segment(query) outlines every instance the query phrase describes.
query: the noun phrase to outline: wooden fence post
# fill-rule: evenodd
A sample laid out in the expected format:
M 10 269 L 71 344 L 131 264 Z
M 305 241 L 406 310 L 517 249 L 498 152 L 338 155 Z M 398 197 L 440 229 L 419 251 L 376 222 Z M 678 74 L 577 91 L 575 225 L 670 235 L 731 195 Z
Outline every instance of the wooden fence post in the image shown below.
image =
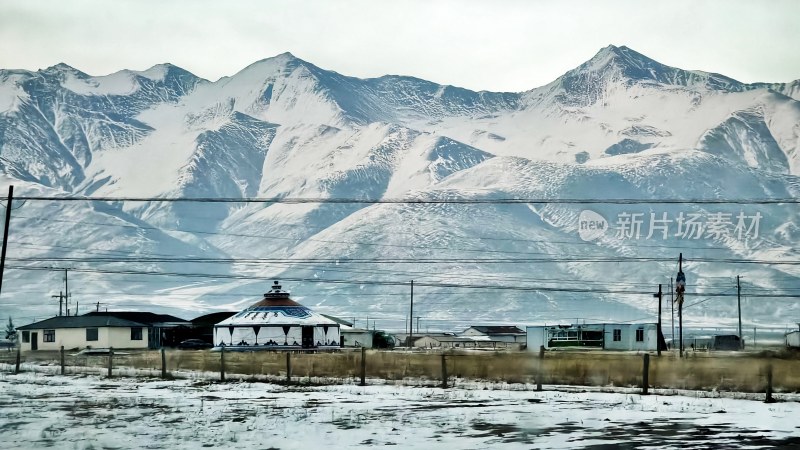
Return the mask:
M 538 368 L 536 377 L 537 387 L 537 391 L 542 391 L 542 379 L 544 371 L 543 368 L 543 362 L 545 353 L 545 349 L 543 345 L 539 348 L 539 357 Z
M 220 357 L 220 379 L 221 381 L 225 381 L 225 346 L 221 346 Z
M 292 370 L 291 363 L 291 353 L 287 351 L 286 356 L 286 380 L 287 384 L 291 383 Z
M 61 375 L 65 375 L 65 358 L 64 345 L 60 346 L 60 371 Z
M 109 347 L 108 360 L 107 376 L 112 378 L 113 358 L 113 347 Z
M 365 387 L 366 383 L 366 349 L 365 347 L 361 347 L 361 378 L 360 385 Z
M 442 375 L 442 382 L 441 386 L 443 390 L 448 388 L 448 378 L 445 352 L 443 351 L 441 355 Z
M 16 374 L 18 374 L 20 371 L 20 361 L 21 359 L 20 348 L 17 348 L 16 358 L 15 373 Z
M 160 351 L 161 357 L 161 377 L 164 379 L 168 378 L 167 377 L 167 373 L 166 360 L 165 351 L 164 347 L 161 347 Z
M 643 357 L 643 366 L 642 391 L 642 395 L 648 395 L 649 391 L 649 354 L 645 353 Z
M 766 390 L 765 403 L 773 403 L 776 401 L 773 397 L 773 367 L 771 363 L 766 367 Z

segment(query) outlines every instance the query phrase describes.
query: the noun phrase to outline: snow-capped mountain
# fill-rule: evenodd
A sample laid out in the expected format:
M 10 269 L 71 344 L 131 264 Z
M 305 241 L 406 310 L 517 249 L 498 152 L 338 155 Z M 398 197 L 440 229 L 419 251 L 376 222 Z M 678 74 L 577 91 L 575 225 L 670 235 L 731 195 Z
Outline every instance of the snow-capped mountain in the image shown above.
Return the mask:
M 404 76 L 359 79 L 324 70 L 287 53 L 256 62 L 232 76 L 211 83 L 170 64 L 94 77 L 62 64 L 38 71 L 0 70 L 0 162 L 4 183 L 22 197 L 273 198 L 385 200 L 379 203 L 327 202 L 43 201 L 15 202 L 0 312 L 28 320 L 52 315 L 63 272 L 51 268 L 68 268 L 72 301 L 111 308 L 163 311 L 190 318 L 215 309 L 238 309 L 266 290 L 266 278 L 281 278 L 298 299 L 325 312 L 400 330 L 406 320 L 411 279 L 415 280 L 415 308 L 425 328 L 442 329 L 484 322 L 548 322 L 583 320 L 653 320 L 656 304 L 650 294 L 676 274 L 678 253 L 683 253 L 689 282 L 686 321 L 726 327 L 736 320 L 735 276 L 743 275 L 743 315 L 746 324 L 781 325 L 800 319 L 800 251 L 800 82 L 746 84 L 718 74 L 667 67 L 626 47 L 610 46 L 550 84 L 521 93 L 477 92 Z M 590 199 L 590 203 L 492 201 L 508 199 Z M 605 227 L 588 235 L 585 218 Z M 769 203 L 764 199 L 793 199 L 794 203 Z M 430 200 L 422 203 L 396 203 L 397 199 Z M 620 203 L 614 199 L 641 199 L 642 203 Z M 658 203 L 665 198 L 687 203 Z

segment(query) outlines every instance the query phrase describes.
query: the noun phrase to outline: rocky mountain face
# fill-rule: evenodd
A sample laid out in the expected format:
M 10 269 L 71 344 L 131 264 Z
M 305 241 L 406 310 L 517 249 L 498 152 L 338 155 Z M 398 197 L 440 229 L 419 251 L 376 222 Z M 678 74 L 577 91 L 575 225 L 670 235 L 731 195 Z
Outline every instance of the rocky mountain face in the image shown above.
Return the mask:
M 697 325 L 728 326 L 736 321 L 735 275 L 743 275 L 743 319 L 747 325 L 782 326 L 800 318 L 800 251 L 800 97 L 799 82 L 745 84 L 719 74 L 670 68 L 626 47 L 610 46 L 550 84 L 521 93 L 477 92 L 398 75 L 363 80 L 324 70 L 287 53 L 252 64 L 235 75 L 211 83 L 170 64 L 94 77 L 62 64 L 41 71 L 0 70 L 0 164 L 4 185 L 14 184 L 16 197 L 95 197 L 103 201 L 29 200 L 14 203 L 0 310 L 24 323 L 56 312 L 51 296 L 63 288 L 63 268 L 69 268 L 71 302 L 99 307 L 161 311 L 189 318 L 217 309 L 238 309 L 256 300 L 271 278 L 281 278 L 297 299 L 324 312 L 400 330 L 406 322 L 411 279 L 415 281 L 415 309 L 424 329 L 451 329 L 481 323 L 655 320 L 656 303 L 650 294 L 676 274 L 678 253 L 684 256 L 689 288 L 685 320 Z M 280 198 L 370 200 L 366 202 L 214 202 L 218 199 Z M 497 199 L 570 199 L 574 202 L 510 202 Z

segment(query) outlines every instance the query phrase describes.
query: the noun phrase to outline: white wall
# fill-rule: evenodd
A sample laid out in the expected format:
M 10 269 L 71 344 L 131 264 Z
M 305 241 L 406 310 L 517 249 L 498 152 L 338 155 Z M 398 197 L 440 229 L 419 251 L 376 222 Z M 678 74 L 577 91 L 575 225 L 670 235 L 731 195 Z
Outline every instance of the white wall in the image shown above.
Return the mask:
M 437 340 L 429 336 L 425 336 L 414 340 L 413 347 L 422 348 L 437 348 L 443 345 Z
M 31 336 L 28 342 L 22 342 L 22 331 L 18 331 L 18 336 L 21 351 L 31 351 L 32 334 L 37 333 L 38 350 L 45 351 L 58 351 L 62 345 L 65 349 L 84 348 L 88 346 L 95 348 L 107 348 L 112 347 L 121 349 L 148 348 L 148 337 L 147 328 L 142 328 L 142 340 L 131 340 L 131 327 L 98 327 L 98 341 L 86 341 L 86 328 L 55 328 L 55 342 L 44 342 L 44 329 L 27 330 Z
M 532 351 L 538 352 L 541 346 L 545 346 L 545 349 L 549 348 L 548 343 L 546 338 L 547 334 L 546 331 L 546 327 L 542 326 L 527 326 L 526 329 L 526 340 L 527 350 Z
M 148 348 L 148 329 L 144 327 L 142 329 L 142 340 L 131 340 L 131 328 L 119 327 L 109 327 L 105 328 L 99 328 L 99 340 L 100 344 L 91 346 L 105 348 L 109 347 L 120 348 Z M 85 337 L 85 330 L 84 332 L 84 339 Z
M 344 345 L 352 347 L 361 347 L 372 348 L 373 344 L 373 333 L 369 331 L 359 331 L 355 332 L 346 332 L 340 333 L 344 339 Z
M 800 331 L 795 331 L 788 333 L 786 336 L 786 345 L 788 346 L 797 348 L 800 347 Z
M 279 325 L 265 326 L 261 325 L 256 336 L 253 326 L 234 326 L 232 336 L 228 326 L 214 327 L 214 345 L 218 346 L 221 344 L 237 346 L 243 342 L 250 346 L 263 346 L 271 342 L 281 346 L 285 344 L 289 346 L 302 346 L 302 326 L 289 326 L 288 335 L 284 333 L 283 326 Z M 324 346 L 339 346 L 339 327 L 334 325 L 327 325 L 327 333 L 322 325 L 314 326 L 314 346 L 320 343 Z
M 658 342 L 657 333 L 657 324 L 646 323 L 648 324 L 606 324 L 604 327 L 604 343 L 606 349 L 615 350 L 656 351 Z M 621 341 L 613 341 L 613 330 L 621 329 Z M 644 333 L 644 341 L 636 341 L 636 329 L 642 329 Z
M 480 332 L 473 327 L 471 327 L 459 334 L 462 336 L 484 336 L 485 334 Z
M 526 336 L 522 335 L 504 334 L 489 334 L 483 333 L 477 330 L 473 327 L 470 327 L 460 334 L 460 336 L 490 336 L 491 340 L 501 342 L 507 342 L 512 343 L 517 342 L 521 343 L 526 342 Z

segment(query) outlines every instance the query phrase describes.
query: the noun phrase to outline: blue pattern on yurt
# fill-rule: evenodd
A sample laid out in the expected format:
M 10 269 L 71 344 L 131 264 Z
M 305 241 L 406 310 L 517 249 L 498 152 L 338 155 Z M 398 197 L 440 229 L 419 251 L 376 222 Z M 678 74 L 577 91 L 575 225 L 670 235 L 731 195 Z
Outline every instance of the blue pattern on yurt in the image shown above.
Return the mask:
M 259 306 L 243 311 L 247 313 L 280 313 L 286 316 L 296 318 L 306 318 L 311 316 L 310 310 L 302 306 Z

